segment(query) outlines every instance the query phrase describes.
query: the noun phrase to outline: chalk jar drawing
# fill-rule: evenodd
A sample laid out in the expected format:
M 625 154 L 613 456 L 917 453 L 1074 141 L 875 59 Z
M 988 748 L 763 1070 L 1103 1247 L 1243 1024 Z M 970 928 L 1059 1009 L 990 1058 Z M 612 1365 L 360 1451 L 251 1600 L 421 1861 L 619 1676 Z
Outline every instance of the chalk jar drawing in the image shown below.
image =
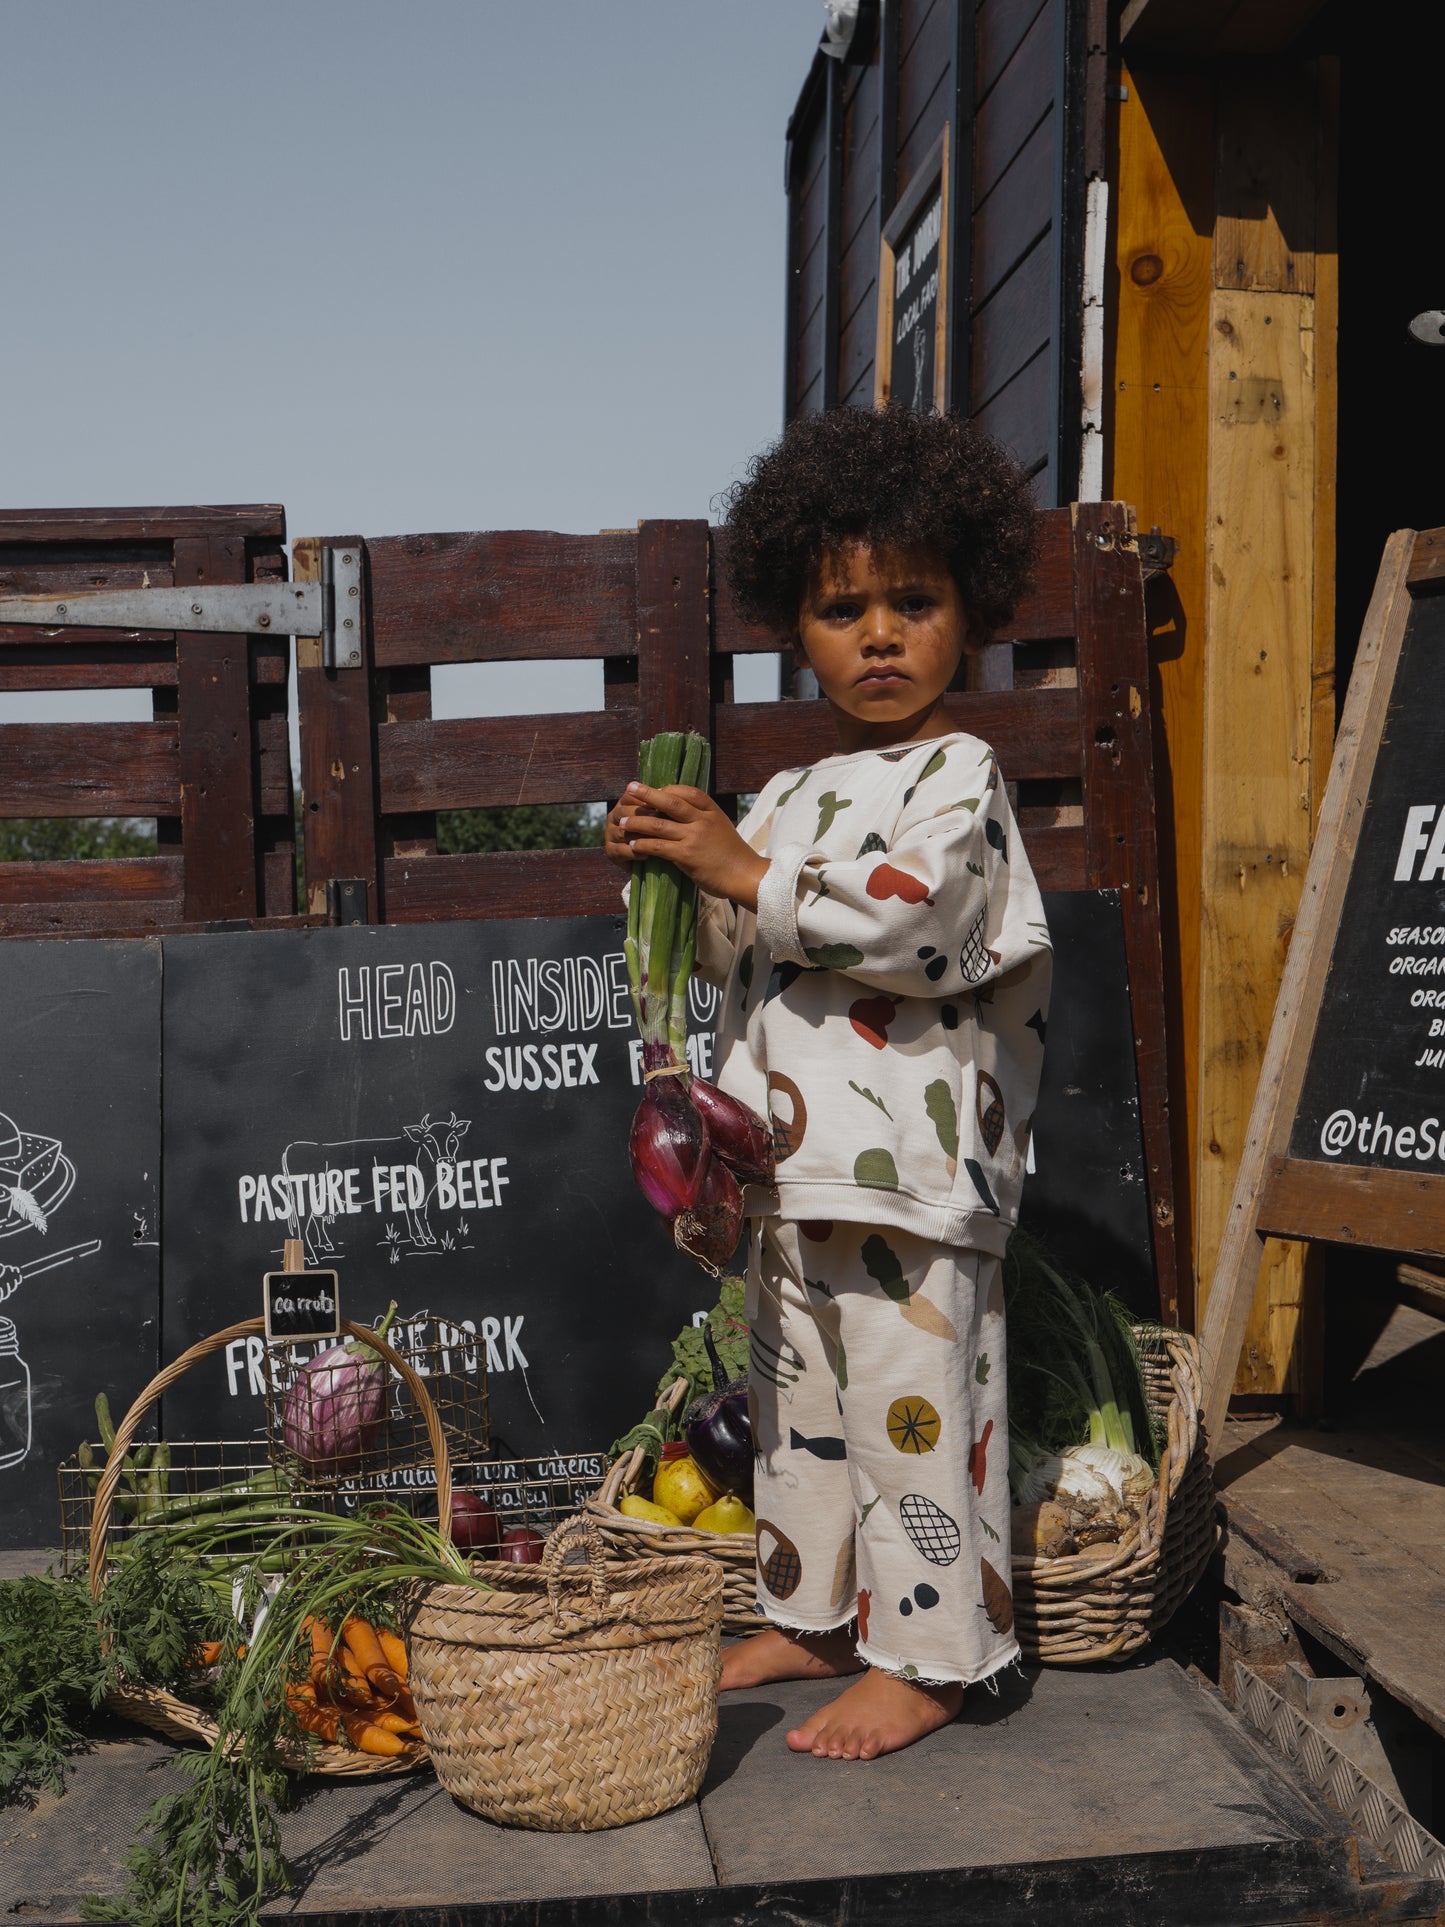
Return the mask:
M 34 1241 L 48 1237 L 51 1219 L 69 1197 L 77 1175 L 58 1138 L 23 1130 L 6 1114 L 0 1111 L 0 1238 L 21 1237 L 27 1242 L 15 1252 L 18 1262 L 0 1261 L 0 1304 L 9 1300 L 29 1279 L 100 1251 L 102 1240 L 96 1239 L 62 1248 L 42 1248 L 31 1258 Z M 24 1463 L 32 1443 L 31 1373 L 21 1354 L 18 1330 L 10 1316 L 0 1316 L 0 1471 Z

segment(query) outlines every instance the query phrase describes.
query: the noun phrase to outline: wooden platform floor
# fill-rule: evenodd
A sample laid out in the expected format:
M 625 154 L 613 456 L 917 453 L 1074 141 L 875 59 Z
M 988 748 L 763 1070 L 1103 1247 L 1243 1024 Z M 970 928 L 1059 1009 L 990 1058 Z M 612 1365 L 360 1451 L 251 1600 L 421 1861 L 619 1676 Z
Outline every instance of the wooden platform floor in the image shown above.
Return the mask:
M 1007 1675 L 998 1696 L 976 1690 L 959 1721 L 907 1753 L 863 1766 L 798 1759 L 786 1752 L 782 1734 L 829 1690 L 825 1684 L 793 1685 L 729 1697 L 701 1802 L 630 1828 L 590 1835 L 532 1834 L 496 1827 L 456 1807 L 429 1773 L 362 1784 L 311 1783 L 285 1825 L 298 1886 L 267 1909 L 267 1919 L 303 1918 L 314 1927 L 603 1927 L 739 1927 L 786 1922 L 795 1927 L 920 1927 L 978 1917 L 997 1927 L 1056 1919 L 1097 1927 L 1168 1922 L 1171 1927 L 1433 1919 L 1445 1890 L 1386 1878 L 1336 1819 L 1248 1735 L 1216 1693 L 1166 1657 L 1125 1668 Z M 0 1920 L 73 1922 L 83 1895 L 116 1890 L 120 1861 L 148 1804 L 177 1780 L 168 1745 L 118 1726 L 77 1768 L 66 1796 L 0 1815 Z
M 1439 1734 L 1445 1734 L 1445 1325 L 1421 1312 L 1401 1304 L 1358 1372 L 1333 1429 L 1269 1420 L 1229 1422 L 1216 1471 L 1230 1524 L 1225 1573 L 1241 1592 L 1262 1582 L 1276 1588 L 1293 1619 L 1333 1651 L 1348 1670 L 1370 1676 Z

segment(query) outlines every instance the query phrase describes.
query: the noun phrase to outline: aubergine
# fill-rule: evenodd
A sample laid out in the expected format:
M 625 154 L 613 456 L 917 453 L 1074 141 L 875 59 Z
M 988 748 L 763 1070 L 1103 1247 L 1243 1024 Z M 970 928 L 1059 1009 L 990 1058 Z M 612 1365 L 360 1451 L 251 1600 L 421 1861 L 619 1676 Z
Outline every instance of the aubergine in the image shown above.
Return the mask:
M 748 1382 L 746 1374 L 730 1380 L 720 1358 L 710 1326 L 703 1326 L 704 1343 L 714 1375 L 714 1389 L 695 1398 L 685 1411 L 682 1430 L 691 1456 L 698 1468 L 721 1492 L 736 1495 L 750 1504 L 753 1495 L 754 1447 L 748 1404 Z

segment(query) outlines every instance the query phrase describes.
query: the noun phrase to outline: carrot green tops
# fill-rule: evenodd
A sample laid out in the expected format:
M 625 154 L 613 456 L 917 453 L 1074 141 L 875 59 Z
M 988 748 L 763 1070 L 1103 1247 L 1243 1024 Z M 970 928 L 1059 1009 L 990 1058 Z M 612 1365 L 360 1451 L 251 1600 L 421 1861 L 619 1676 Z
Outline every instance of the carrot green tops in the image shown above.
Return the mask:
M 739 827 L 746 841 L 769 860 L 756 915 L 704 894 L 700 899 L 698 968 L 720 991 L 717 1084 L 772 1119 L 778 1158 L 777 1194 L 750 1189 L 748 1209 L 798 1220 L 845 1220 L 897 1226 L 931 1240 L 1002 1253 L 1017 1210 L 1040 1074 L 1052 959 L 1041 901 L 991 749 L 962 733 L 898 749 L 839 755 L 772 777 Z

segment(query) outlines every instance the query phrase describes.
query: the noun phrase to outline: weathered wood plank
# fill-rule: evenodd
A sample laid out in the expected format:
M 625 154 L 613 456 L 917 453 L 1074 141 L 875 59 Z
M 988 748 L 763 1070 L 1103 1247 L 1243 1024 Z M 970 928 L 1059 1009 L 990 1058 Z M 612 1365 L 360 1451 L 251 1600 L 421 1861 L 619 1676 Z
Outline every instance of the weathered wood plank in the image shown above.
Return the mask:
M 180 805 L 180 782 L 175 723 L 139 723 L 9 724 L 0 726 L 0 816 L 156 815 L 174 813 Z
M 946 84 L 951 71 L 953 48 L 953 6 L 950 0 L 935 0 L 910 46 L 903 52 L 899 65 L 897 123 L 900 152 L 908 150 L 921 119 L 927 114 L 932 123 L 935 96 L 941 83 Z M 929 134 L 928 143 L 937 137 L 942 118 Z M 906 183 L 900 179 L 899 192 L 905 191 Z
M 1050 225 L 1054 198 L 1056 157 L 1054 116 L 1043 119 L 985 199 L 976 208 L 973 219 L 973 256 L 972 303 L 980 309 Z
M 177 705 L 181 832 L 185 862 L 184 915 L 192 921 L 254 916 L 259 910 L 251 749 L 249 650 L 245 634 L 183 635 L 177 645 Z M 202 538 L 180 538 L 174 546 L 177 585 L 244 581 L 247 569 L 243 536 L 219 535 Z
M 602 711 L 390 723 L 378 732 L 377 751 L 381 808 L 383 812 L 453 809 L 616 799 L 636 772 L 640 726 L 636 706 Z
M 1030 475 L 1047 461 L 1050 448 L 1050 361 L 1046 344 L 972 417 L 978 428 L 1002 442 Z
M 384 862 L 384 888 L 388 922 L 398 923 L 452 919 L 552 916 L 576 915 L 620 914 L 622 879 L 598 849 L 562 850 L 387 858 Z
M 995 748 L 1005 775 L 1011 782 L 1036 777 L 1077 776 L 1080 766 L 1078 694 L 1074 690 L 1004 691 L 957 693 L 944 699 L 951 725 L 972 732 Z M 774 773 L 835 752 L 836 741 L 831 709 L 822 699 L 775 704 L 736 704 L 719 711 L 716 720 L 716 782 L 720 790 L 755 791 Z
M 1175 1173 L 1169 1121 L 1165 1013 L 1152 755 L 1150 692 L 1142 577 L 1136 553 L 1123 545 L 1127 521 L 1123 503 L 1080 504 L 1075 512 L 1078 633 L 1091 646 L 1079 648 L 1077 666 L 1081 765 L 1086 799 L 1085 825 L 1090 885 L 1120 890 L 1139 1110 L 1160 1316 L 1165 1323 L 1178 1324 L 1180 1305 L 1175 1229 Z
M 1409 564 L 1408 579 L 1411 586 L 1423 585 L 1445 579 L 1445 528 L 1418 531 L 1415 535 Z
M 1310 746 L 1314 559 L 1312 298 L 1216 289 L 1210 302 L 1208 562 L 1202 758 L 1200 972 L 1200 1126 L 1195 1196 L 1197 1274 L 1210 1279 L 1227 1222 L 1311 846 Z M 1300 1304 L 1303 1251 L 1273 1243 L 1263 1253 L 1260 1284 L 1244 1344 L 1238 1391 L 1275 1395 L 1289 1386 Z
M 1004 70 L 1041 11 L 1053 5 L 1055 0 L 983 0 L 977 11 L 976 38 L 976 101 L 982 103 Z
M 975 207 L 985 198 L 1019 152 L 1054 100 L 1056 31 L 1052 5 L 1043 6 L 976 115 L 975 128 L 974 171 L 973 188 Z
M 163 901 L 179 912 L 182 893 L 183 859 L 176 855 L 93 860 L 11 862 L 0 864 L 0 909 L 6 913 L 8 935 L 8 912 L 23 906 L 65 906 L 81 895 L 98 906 Z
M 1259 1228 L 1300 1240 L 1314 1235 L 1333 1243 L 1445 1256 L 1445 1178 L 1395 1169 L 1317 1163 L 1280 1156 L 1269 1159 L 1258 1209 Z
M 1135 505 L 1140 525 L 1174 533 L 1207 528 L 1209 407 L 1208 368 L 1212 249 L 1210 233 L 1198 231 L 1191 210 L 1210 205 L 1213 173 L 1213 84 L 1206 74 L 1124 70 L 1125 99 L 1118 108 L 1117 323 L 1111 494 Z M 1152 684 L 1158 699 L 1156 722 L 1169 755 L 1157 765 L 1159 843 L 1175 1145 L 1181 1179 L 1176 1204 L 1182 1321 L 1192 1326 L 1195 1312 L 1192 1175 L 1198 1161 L 1200 980 L 1201 820 L 1206 553 L 1203 541 L 1181 541 L 1170 572 L 1150 586 Z
M 639 666 L 637 728 L 644 739 L 660 731 L 694 730 L 705 736 L 711 735 L 710 592 L 709 526 L 702 520 L 643 521 L 637 539 L 636 610 L 637 628 L 632 644 Z
M 0 543 L 141 541 L 146 540 L 203 539 L 213 535 L 233 535 L 245 538 L 284 541 L 286 533 L 285 510 L 280 504 L 176 506 L 133 508 L 24 509 L 0 511 Z
M 368 544 L 377 666 L 493 660 L 583 658 L 630 653 L 635 647 L 636 607 L 635 578 L 636 537 L 626 533 L 577 536 L 544 531 L 498 531 L 385 538 Z
M 1052 263 L 1050 236 L 1047 231 L 974 316 L 971 331 L 971 411 L 980 411 L 1048 341 L 1057 322 L 1051 311 Z
M 0 690 L 90 689 L 134 687 L 152 688 L 176 683 L 175 645 L 167 642 L 155 642 L 131 647 L 110 645 L 54 643 L 17 647 L 0 652 Z
M 363 880 L 369 891 L 369 919 L 380 920 L 386 905 L 380 900 L 375 795 L 370 602 L 365 592 L 362 598 L 362 667 L 332 671 L 321 666 L 320 638 L 297 638 L 297 692 L 300 742 L 303 840 L 308 911 L 325 915 L 329 880 Z M 297 581 L 319 580 L 320 559 L 318 542 L 306 538 L 293 545 L 293 571 Z
M 1318 147 L 1318 104 L 1316 80 L 1305 61 L 1289 58 L 1276 61 L 1239 63 L 1231 67 L 1228 83 L 1218 90 L 1218 152 L 1214 241 L 1214 283 L 1217 288 L 1313 294 L 1315 283 Z
M 950 83 L 951 69 L 940 72 L 911 129 L 901 140 L 897 162 L 897 197 L 901 202 L 919 168 L 925 164 L 949 117 L 952 94 Z

